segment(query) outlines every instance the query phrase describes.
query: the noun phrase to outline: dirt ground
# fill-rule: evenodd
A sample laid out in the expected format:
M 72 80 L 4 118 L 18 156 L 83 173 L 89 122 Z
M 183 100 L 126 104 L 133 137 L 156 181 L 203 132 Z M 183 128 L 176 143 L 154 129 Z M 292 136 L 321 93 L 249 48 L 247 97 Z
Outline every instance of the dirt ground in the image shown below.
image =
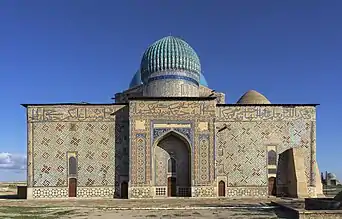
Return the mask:
M 253 199 L 240 199 L 236 200 L 220 199 L 191 199 L 186 199 L 134 200 L 118 200 L 114 199 L 88 200 L 71 199 L 67 200 L 30 200 L 4 199 L 0 200 L 0 219 L 21 218 L 19 219 L 62 218 L 68 218 L 83 219 L 87 218 L 102 219 L 117 219 L 122 218 L 127 219 L 150 218 L 209 218 L 221 219 L 226 218 L 239 219 L 246 218 L 250 219 L 255 218 L 286 218 L 280 216 L 280 214 L 273 209 L 262 209 L 272 200 L 268 199 L 261 200 Z M 157 208 L 160 210 L 152 210 L 148 208 Z M 195 209 L 180 209 L 178 208 L 197 208 Z M 167 210 L 164 208 L 173 208 L 173 210 Z M 212 209 L 202 209 L 204 208 L 214 208 Z
M 249 219 L 256 218 L 281 218 L 277 213 L 270 210 L 234 209 L 218 209 L 210 210 L 212 209 L 202 210 L 109 210 L 88 208 L 90 209 L 82 208 L 45 208 L 23 207 L 0 207 L 0 218 L 4 219 L 17 218 L 30 219 L 51 218 L 62 218 L 60 219 L 68 218 L 83 219 L 87 218 L 96 219 L 122 219 L 157 218 L 188 218 L 186 219 L 195 218 L 221 219 L 226 218 L 238 219 L 249 218 Z
M 128 219 L 151 218 L 159 219 L 160 218 L 182 218 L 186 219 L 195 218 L 209 218 L 221 219 L 225 218 L 240 219 L 246 218 L 250 219 L 257 218 L 283 218 L 273 209 L 261 209 L 266 206 L 266 203 L 270 203 L 273 199 L 202 199 L 180 198 L 173 199 L 135 200 L 101 199 L 91 199 L 45 200 L 25 200 L 15 199 L 16 191 L 15 186 L 2 185 L 1 188 L 8 187 L 0 191 L 0 219 L 32 219 L 51 218 L 61 219 L 65 218 L 82 219 L 88 218 L 93 219 Z M 148 208 L 159 208 L 159 210 L 152 210 Z M 173 210 L 167 210 L 164 208 L 173 208 Z M 197 208 L 191 209 L 184 210 L 184 208 Z M 204 208 L 214 208 L 212 209 L 202 209 Z

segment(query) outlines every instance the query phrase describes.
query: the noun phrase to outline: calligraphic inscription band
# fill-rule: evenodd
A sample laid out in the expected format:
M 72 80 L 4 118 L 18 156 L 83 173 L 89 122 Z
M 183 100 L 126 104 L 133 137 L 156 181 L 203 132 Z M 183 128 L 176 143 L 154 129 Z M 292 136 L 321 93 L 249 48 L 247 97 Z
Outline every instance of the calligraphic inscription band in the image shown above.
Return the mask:
M 315 111 L 315 107 L 287 107 L 269 106 L 265 107 L 261 106 L 252 106 L 250 107 L 246 106 L 242 107 L 230 106 L 222 107 L 217 108 L 220 119 L 227 121 L 285 121 L 301 119 L 307 120 L 314 121 L 316 120 Z
M 76 107 L 73 106 L 69 107 L 29 107 L 28 110 L 28 122 L 51 122 L 74 121 L 76 122 L 81 121 L 114 121 L 116 117 L 112 114 L 124 106 L 113 106 L 105 107 L 107 106 L 100 107 L 102 106 L 92 107 Z
M 154 115 L 163 116 L 215 116 L 215 101 L 208 102 L 210 101 L 193 101 L 189 102 L 181 101 L 160 101 L 138 102 L 131 102 L 131 106 L 130 115 L 145 115 L 156 116 Z

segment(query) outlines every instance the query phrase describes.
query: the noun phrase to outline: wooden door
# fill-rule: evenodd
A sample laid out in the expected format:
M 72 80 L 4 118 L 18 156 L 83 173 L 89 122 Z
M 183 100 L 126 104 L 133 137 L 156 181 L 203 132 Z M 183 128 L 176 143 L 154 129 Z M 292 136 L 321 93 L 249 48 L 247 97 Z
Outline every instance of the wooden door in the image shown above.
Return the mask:
M 75 178 L 69 178 L 69 197 L 76 197 L 77 189 L 77 179 Z
M 224 197 L 225 197 L 225 182 L 224 181 L 220 181 L 218 187 L 219 196 Z
M 270 177 L 268 180 L 268 191 L 269 189 L 268 194 L 271 196 L 275 196 L 276 194 L 276 178 L 274 177 Z
M 121 183 L 121 198 L 126 199 L 128 198 L 128 183 L 124 181 L 124 182 Z
M 176 178 L 174 177 L 169 177 L 168 180 L 168 195 L 169 197 L 173 197 L 177 195 L 176 192 L 177 194 L 176 187 Z

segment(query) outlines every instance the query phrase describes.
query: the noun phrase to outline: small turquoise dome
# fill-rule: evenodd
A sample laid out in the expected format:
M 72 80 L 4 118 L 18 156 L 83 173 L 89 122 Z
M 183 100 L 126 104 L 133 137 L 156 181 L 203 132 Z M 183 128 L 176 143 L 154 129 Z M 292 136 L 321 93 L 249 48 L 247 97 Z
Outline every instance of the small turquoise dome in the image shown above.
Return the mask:
M 152 44 L 144 53 L 142 59 L 140 68 L 142 80 L 146 84 L 148 80 L 148 77 L 152 74 L 156 72 L 173 71 L 179 71 L 192 72 L 196 74 L 200 75 L 201 71 L 201 67 L 199 57 L 191 46 L 187 43 L 181 39 L 173 36 L 169 36 L 161 39 Z
M 207 87 L 208 87 L 208 84 L 203 74 L 200 74 L 200 85 Z
M 140 70 L 138 70 L 133 77 L 129 85 L 129 88 L 132 88 L 138 86 L 142 84 Z

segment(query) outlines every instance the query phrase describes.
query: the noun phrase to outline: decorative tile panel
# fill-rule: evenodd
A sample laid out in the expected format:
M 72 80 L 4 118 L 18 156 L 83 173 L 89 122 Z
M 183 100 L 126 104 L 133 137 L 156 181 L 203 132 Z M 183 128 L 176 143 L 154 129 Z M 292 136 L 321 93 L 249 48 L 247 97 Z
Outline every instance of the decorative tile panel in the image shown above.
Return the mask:
M 146 135 L 144 134 L 136 134 L 136 144 L 135 142 L 136 148 L 136 161 L 137 167 L 136 172 L 137 184 L 144 184 L 146 180 L 146 171 L 145 173 L 146 166 L 146 162 L 145 164 L 146 158 Z
M 68 183 L 68 161 L 67 152 L 73 151 L 77 152 L 78 166 L 77 180 L 78 188 L 88 187 L 93 186 L 98 188 L 109 186 L 115 190 L 116 182 L 118 176 L 116 170 L 122 175 L 128 175 L 128 132 L 127 111 L 121 106 L 114 105 L 100 106 L 57 106 L 39 107 L 29 107 L 28 112 L 31 136 L 32 140 L 28 146 L 32 149 L 28 151 L 32 157 L 33 175 L 28 177 L 32 179 L 32 185 L 43 191 L 43 188 L 64 187 L 67 189 Z M 119 116 L 117 120 L 114 119 Z
M 267 152 L 266 147 L 271 144 L 277 146 L 277 153 L 279 154 L 288 149 L 294 147 L 300 147 L 304 149 L 305 159 L 305 173 L 309 184 L 312 177 L 310 176 L 312 164 L 311 163 L 312 151 L 316 146 L 310 142 L 315 141 L 315 135 L 311 134 L 314 129 L 315 119 L 314 108 L 310 107 L 289 108 L 279 109 L 279 107 L 227 107 L 228 109 L 220 108 L 219 113 L 225 113 L 225 117 L 221 117 L 222 121 L 216 123 L 217 130 L 216 139 L 217 137 L 216 152 L 216 175 L 228 176 L 228 187 L 255 186 L 267 186 Z M 278 184 L 282 185 L 281 178 L 278 178 Z M 277 162 L 283 162 L 280 158 Z
M 34 188 L 32 192 L 33 199 L 34 198 L 67 198 L 68 196 L 68 188 L 53 188 L 49 187 L 51 188 L 46 187 L 48 188 Z
M 221 106 L 217 108 L 217 119 L 221 121 L 233 121 L 237 122 L 248 121 L 292 121 L 296 120 L 315 121 L 316 119 L 316 114 L 315 107 L 305 106 L 288 107 L 280 106 Z
M 131 194 L 130 198 L 152 198 L 153 196 L 152 192 L 152 188 L 150 187 L 133 187 L 132 189 L 131 187 L 131 191 L 130 195 Z
M 215 191 L 214 187 L 210 186 L 194 186 L 196 187 L 192 187 L 192 197 L 216 197 Z
M 210 164 L 211 160 L 209 160 L 214 158 L 211 156 L 210 155 L 210 146 L 209 135 L 205 134 L 201 134 L 199 137 L 199 142 L 198 157 L 199 157 L 198 161 L 199 165 L 199 171 L 198 182 L 202 184 L 205 184 L 210 183 Z
M 268 187 L 229 187 L 227 189 L 226 195 L 227 193 L 227 197 L 250 197 L 248 198 L 267 197 L 268 195 Z

